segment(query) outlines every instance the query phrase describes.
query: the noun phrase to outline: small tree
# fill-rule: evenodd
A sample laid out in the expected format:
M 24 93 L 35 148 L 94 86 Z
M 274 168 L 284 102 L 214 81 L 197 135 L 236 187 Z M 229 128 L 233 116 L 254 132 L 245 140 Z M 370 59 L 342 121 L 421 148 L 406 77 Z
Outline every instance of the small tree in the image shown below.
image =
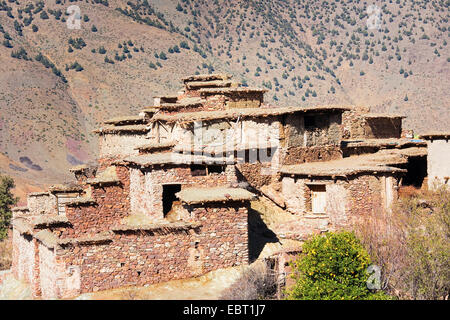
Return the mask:
M 15 187 L 13 179 L 5 176 L 0 176 L 0 241 L 7 237 L 9 225 L 10 225 L 10 221 L 12 216 L 11 207 L 16 204 L 18 200 L 10 191 Z
M 324 236 L 317 235 L 304 243 L 302 256 L 292 264 L 294 272 L 292 276 L 297 282 L 288 292 L 288 299 L 313 300 L 350 300 L 377 299 L 390 298 L 382 293 L 372 293 L 367 287 L 367 281 L 370 275 L 365 271 L 371 263 L 370 256 L 353 233 L 347 232 L 342 232 L 338 233 L 329 233 Z

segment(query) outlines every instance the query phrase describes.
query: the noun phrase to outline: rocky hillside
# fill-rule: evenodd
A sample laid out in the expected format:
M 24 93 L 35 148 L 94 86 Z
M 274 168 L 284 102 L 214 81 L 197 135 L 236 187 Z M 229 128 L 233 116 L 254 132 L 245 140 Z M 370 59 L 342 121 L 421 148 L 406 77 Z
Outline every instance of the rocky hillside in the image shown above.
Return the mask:
M 243 84 L 266 87 L 271 90 L 266 94 L 267 103 L 275 105 L 311 105 L 327 103 L 369 105 L 375 111 L 388 111 L 407 115 L 406 125 L 417 132 L 448 128 L 449 114 L 450 55 L 449 46 L 449 1 L 397 0 L 378 2 L 378 10 L 369 10 L 369 3 L 355 0 L 328 1 L 290 0 L 227 1 L 223 0 L 128 0 L 38 1 L 9 0 L 0 2 L 0 171 L 16 177 L 23 192 L 69 178 L 68 167 L 95 158 L 96 138 L 91 132 L 102 120 L 122 114 L 136 113 L 145 106 L 151 105 L 155 95 L 171 93 L 180 89 L 179 78 L 188 74 L 221 71 L 230 73 Z

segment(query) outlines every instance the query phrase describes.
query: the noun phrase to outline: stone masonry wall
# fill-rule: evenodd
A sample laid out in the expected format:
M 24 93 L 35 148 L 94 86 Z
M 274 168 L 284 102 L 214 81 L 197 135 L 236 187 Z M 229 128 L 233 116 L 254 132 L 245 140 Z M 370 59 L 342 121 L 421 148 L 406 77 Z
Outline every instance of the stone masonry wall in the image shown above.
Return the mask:
M 32 195 L 28 196 L 27 201 L 27 206 L 29 210 L 29 215 L 50 214 L 55 214 L 57 211 L 57 197 L 53 194 L 42 194 L 38 195 Z
M 87 235 L 94 235 L 101 232 L 108 231 L 114 225 L 130 213 L 129 189 L 129 173 L 128 168 L 119 166 L 115 168 L 121 184 L 99 187 L 101 186 L 92 186 L 92 197 L 96 200 L 96 205 L 66 206 L 66 216 L 73 226 L 72 228 L 65 228 L 60 235 L 62 238 Z
M 224 172 L 220 173 L 211 173 L 207 175 L 197 176 L 192 176 L 190 166 L 176 167 L 165 167 L 145 171 L 144 181 L 140 176 L 140 185 L 135 185 L 131 186 L 133 196 L 137 195 L 141 190 L 145 194 L 131 199 L 132 213 L 138 213 L 151 214 L 154 219 L 163 219 L 163 184 L 181 184 L 181 188 L 198 187 L 207 188 L 217 186 L 228 186 L 236 182 L 236 174 L 233 166 L 227 166 Z M 138 200 L 145 201 L 144 203 L 137 204 Z M 148 208 L 148 211 L 142 212 L 142 208 Z M 138 182 L 137 178 L 133 178 L 133 183 Z
M 219 204 L 207 204 L 202 207 L 195 206 L 186 208 L 192 213 L 193 221 L 199 222 L 203 225 L 194 230 L 165 233 L 141 231 L 125 231 L 115 232 L 112 242 L 103 244 L 68 247 L 61 249 L 57 252 L 57 260 L 67 268 L 80 268 L 80 286 L 78 292 L 61 290 L 62 297 L 71 295 L 132 285 L 139 286 L 171 280 L 187 278 L 203 274 L 216 269 L 230 267 L 248 263 L 247 204 L 240 203 L 228 204 L 223 205 Z
M 368 175 L 360 174 L 348 178 L 349 180 L 338 179 L 334 181 L 330 179 L 309 179 L 284 176 L 282 180 L 282 193 L 286 202 L 287 210 L 295 214 L 302 215 L 309 214 L 310 207 L 308 193 L 309 195 L 308 184 L 324 184 L 326 187 L 326 215 L 330 223 L 330 228 L 335 229 L 348 227 L 357 221 L 361 216 L 374 214 L 377 210 L 386 211 L 389 201 L 386 197 L 386 188 L 388 187 L 395 193 L 391 196 L 396 199 L 396 187 L 399 181 L 398 177 L 385 175 Z M 393 184 L 387 187 L 387 183 Z

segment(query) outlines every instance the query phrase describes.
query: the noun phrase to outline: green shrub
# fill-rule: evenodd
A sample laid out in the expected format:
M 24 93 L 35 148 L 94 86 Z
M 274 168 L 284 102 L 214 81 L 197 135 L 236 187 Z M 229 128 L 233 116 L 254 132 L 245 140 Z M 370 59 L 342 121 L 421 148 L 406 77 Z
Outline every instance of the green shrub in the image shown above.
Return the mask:
M 377 293 L 372 293 L 367 287 L 367 281 L 370 275 L 365 271 L 371 263 L 370 256 L 353 233 L 345 232 L 338 233 L 329 233 L 324 236 L 317 235 L 304 243 L 302 255 L 292 264 L 294 272 L 292 276 L 296 281 L 295 285 L 287 292 L 287 299 L 314 300 L 354 300 L 377 299 L 386 299 L 390 297 L 381 292 Z

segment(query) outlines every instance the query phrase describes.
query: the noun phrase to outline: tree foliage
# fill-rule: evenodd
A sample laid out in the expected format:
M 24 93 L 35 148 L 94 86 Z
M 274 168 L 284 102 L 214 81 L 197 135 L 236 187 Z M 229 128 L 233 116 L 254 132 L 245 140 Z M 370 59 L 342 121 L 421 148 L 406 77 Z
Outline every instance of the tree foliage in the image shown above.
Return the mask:
M 324 236 L 318 235 L 305 242 L 303 246 L 303 251 L 300 257 L 292 264 L 293 268 L 293 272 L 292 276 L 296 281 L 295 285 L 288 292 L 287 299 L 313 300 L 352 300 L 375 299 L 385 299 L 390 298 L 382 292 L 374 293 L 368 289 L 367 284 L 370 275 L 366 271 L 371 262 L 370 256 L 353 233 L 347 232 L 341 232 L 337 233 L 329 233 Z
M 18 199 L 11 194 L 11 190 L 15 187 L 13 179 L 5 176 L 0 176 L 0 241 L 7 237 L 8 229 L 9 229 L 10 221 L 12 216 L 11 207 L 17 203 Z

